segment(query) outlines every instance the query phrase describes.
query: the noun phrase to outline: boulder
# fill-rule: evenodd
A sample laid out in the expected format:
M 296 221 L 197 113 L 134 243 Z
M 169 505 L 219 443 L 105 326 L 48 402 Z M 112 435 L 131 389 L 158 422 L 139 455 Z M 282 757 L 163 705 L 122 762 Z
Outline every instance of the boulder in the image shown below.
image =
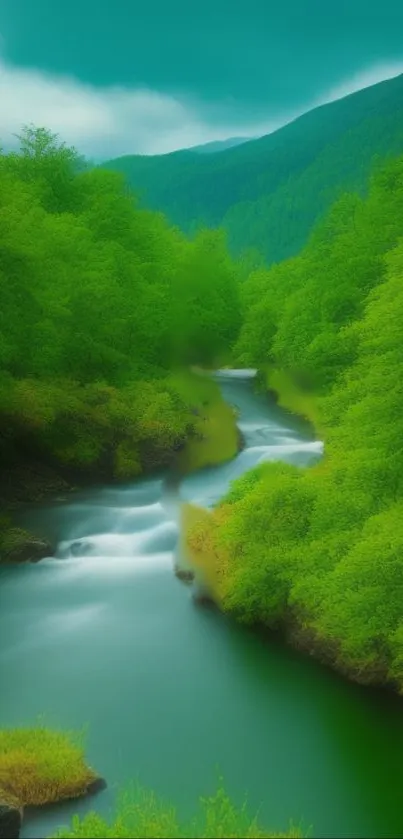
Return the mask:
M 84 556 L 88 555 L 91 551 L 91 543 L 87 540 L 81 539 L 73 542 L 70 546 L 70 554 L 75 557 L 80 556 Z
M 17 802 L 8 796 L 7 796 L 0 791 L 0 839 L 18 839 L 20 832 L 22 821 L 22 808 L 19 807 Z
M 188 583 L 193 582 L 195 574 L 191 569 L 176 566 L 174 570 L 176 577 L 182 581 Z
M 193 589 L 192 596 L 193 602 L 198 605 L 212 607 L 216 606 L 214 600 L 207 586 L 200 582 L 196 582 Z
M 54 555 L 54 550 L 51 544 L 45 539 L 34 535 L 22 529 L 16 528 L 10 528 L 2 538 L 0 548 L 1 558 L 3 562 L 15 563 L 26 562 L 37 562 L 42 559 Z
M 101 777 L 97 777 L 92 781 L 89 784 L 85 793 L 89 795 L 94 795 L 106 789 L 107 787 L 107 783 L 105 779 Z

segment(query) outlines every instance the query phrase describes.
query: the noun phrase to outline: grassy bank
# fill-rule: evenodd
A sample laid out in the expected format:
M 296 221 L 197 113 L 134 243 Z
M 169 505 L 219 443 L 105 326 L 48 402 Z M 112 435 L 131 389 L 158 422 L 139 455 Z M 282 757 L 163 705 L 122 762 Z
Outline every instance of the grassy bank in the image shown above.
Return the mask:
M 264 370 L 292 370 L 294 379 L 310 387 L 302 396 L 284 373 L 268 373 L 267 384 L 278 391 L 280 404 L 311 419 L 325 443 L 325 458 L 310 469 L 302 469 L 278 462 L 262 464 L 236 481 L 224 499 L 204 521 L 197 521 L 187 534 L 189 550 L 214 581 L 214 595 L 221 608 L 243 622 L 282 631 L 290 641 L 359 683 L 388 685 L 403 694 L 402 558 L 403 554 L 403 406 L 402 397 L 403 247 L 401 236 L 403 197 L 403 160 L 398 160 L 376 175 L 365 201 L 349 195 L 342 198 L 312 237 L 305 251 L 294 259 L 255 273 L 244 284 L 246 316 L 237 350 L 243 363 Z
M 283 408 L 309 421 L 314 428 L 318 436 L 323 439 L 325 431 L 323 420 L 321 413 L 319 397 L 313 392 L 309 392 L 298 386 L 292 376 L 284 370 L 275 369 L 269 366 L 265 366 L 259 373 L 260 380 L 266 391 L 272 392 L 275 396 L 278 405 Z
M 196 839 L 252 839 L 300 839 L 303 835 L 299 829 L 291 826 L 287 832 L 276 833 L 261 826 L 258 819 L 250 816 L 246 806 L 236 807 L 221 787 L 214 796 L 200 799 L 199 812 L 191 822 L 183 823 L 178 817 L 174 808 L 160 800 L 151 792 L 137 788 L 122 797 L 115 817 L 108 822 L 94 812 L 81 819 L 76 817 L 70 830 L 62 830 L 57 833 L 55 839 L 109 839 L 185 839 L 190 836 Z
M 141 394 L 117 415 L 113 433 L 100 444 L 103 452 L 102 464 L 90 462 L 78 468 L 63 461 L 48 463 L 46 451 L 42 451 L 43 461 L 39 459 L 37 449 L 34 460 L 28 450 L 10 455 L 7 463 L 2 462 L 0 498 L 0 560 L 5 562 L 33 560 L 52 554 L 52 548 L 48 544 L 13 526 L 12 513 L 22 504 L 58 496 L 68 498 L 73 488 L 108 480 L 130 480 L 163 468 L 174 467 L 180 473 L 187 473 L 231 459 L 239 449 L 239 435 L 233 410 L 224 402 L 218 384 L 209 378 L 183 369 L 167 375 L 164 381 L 147 383 L 140 387 Z M 84 445 L 86 440 L 78 433 L 77 446 Z M 119 443 L 119 435 L 123 430 L 122 421 L 126 430 Z M 86 435 L 93 433 L 90 424 L 86 431 Z M 128 435 L 132 421 L 132 438 Z
M 0 730 L 0 796 L 3 801 L 9 798 L 20 807 L 43 805 L 84 795 L 99 777 L 86 763 L 80 738 L 75 734 L 51 731 L 44 728 L 22 729 Z
M 236 455 L 239 448 L 239 434 L 234 411 L 223 399 L 218 384 L 207 376 L 189 373 L 176 379 L 176 387 L 181 398 L 188 403 L 191 402 L 193 413 L 193 430 L 191 435 L 187 440 L 183 449 L 178 455 L 176 462 L 178 469 L 181 473 L 189 473 L 208 466 L 212 466 L 229 460 Z
M 261 827 L 257 819 L 250 816 L 245 805 L 236 808 L 221 786 L 214 796 L 200 799 L 199 814 L 189 823 L 185 824 L 178 819 L 174 808 L 157 798 L 153 793 L 134 785 L 131 789 L 120 795 L 116 815 L 108 822 L 95 812 L 91 812 L 82 818 L 74 817 L 71 829 L 61 829 L 57 834 L 57 839 L 136 839 L 142 837 L 152 839 L 172 839 L 192 836 L 201 838 L 218 839 L 222 837 L 247 837 L 251 839 L 298 839 L 303 835 L 299 829 L 292 827 L 285 833 L 274 833 Z M 0 730 L 0 835 L 7 835 L 2 832 L 7 816 L 6 808 L 20 810 L 28 806 L 39 806 L 85 795 L 100 778 L 85 762 L 81 738 L 77 734 L 56 732 L 41 728 L 32 729 Z
M 6 503 L 46 495 L 46 484 L 93 482 L 131 479 L 171 465 L 187 441 L 198 436 L 200 445 L 188 450 L 186 469 L 232 453 L 231 447 L 212 442 L 229 418 L 220 401 L 210 399 L 204 425 L 194 408 L 191 387 L 179 385 L 171 371 L 196 363 L 210 365 L 233 343 L 239 330 L 238 269 L 227 253 L 225 238 L 219 231 L 202 231 L 190 241 L 158 214 L 139 209 L 136 198 L 117 174 L 90 167 L 79 155 L 44 128 L 24 127 L 18 151 L 0 154 L 0 281 L 2 305 L 0 319 L 0 482 L 5 489 Z

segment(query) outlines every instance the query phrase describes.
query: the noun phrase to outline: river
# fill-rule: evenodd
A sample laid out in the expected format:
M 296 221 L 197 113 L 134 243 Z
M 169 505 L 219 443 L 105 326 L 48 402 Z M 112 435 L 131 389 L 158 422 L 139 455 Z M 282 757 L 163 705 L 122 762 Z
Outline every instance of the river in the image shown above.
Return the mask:
M 58 540 L 57 557 L 34 565 L 1 568 L 0 619 L 1 727 L 34 725 L 40 715 L 47 725 L 71 730 L 88 726 L 86 752 L 90 763 L 108 780 L 108 789 L 96 797 L 38 811 L 27 818 L 21 836 L 29 839 L 50 835 L 73 815 L 94 808 L 108 816 L 118 789 L 136 779 L 176 805 L 183 818 L 193 815 L 199 795 L 214 791 L 219 773 L 223 775 L 227 791 L 239 803 L 247 792 L 251 811 L 260 810 L 261 821 L 271 829 L 286 829 L 291 818 L 317 837 L 394 837 L 403 835 L 403 704 L 398 698 L 352 685 L 310 659 L 291 650 L 277 640 L 265 641 L 214 611 L 194 604 L 190 589 L 172 574 L 177 533 L 178 503 L 161 476 L 122 487 L 108 487 L 75 495 L 73 500 L 32 507 L 24 516 L 24 523 Z M 181 498 L 211 507 L 222 495 L 232 479 L 263 459 L 281 459 L 303 466 L 320 457 L 321 448 L 309 427 L 254 392 L 247 373 L 218 373 L 225 398 L 240 409 L 239 422 L 246 448 L 229 464 L 203 471 L 184 480 L 178 489 Z

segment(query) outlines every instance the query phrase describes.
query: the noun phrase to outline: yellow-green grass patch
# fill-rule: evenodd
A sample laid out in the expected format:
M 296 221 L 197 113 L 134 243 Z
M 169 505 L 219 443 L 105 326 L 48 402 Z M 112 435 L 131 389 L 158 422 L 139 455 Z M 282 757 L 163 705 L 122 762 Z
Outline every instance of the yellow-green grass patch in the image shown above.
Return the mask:
M 275 392 L 279 406 L 284 408 L 295 414 L 305 418 L 312 424 L 319 435 L 323 437 L 323 422 L 321 416 L 319 405 L 319 401 L 314 394 L 304 391 L 298 387 L 289 374 L 282 370 L 270 368 L 266 368 L 263 372 L 264 379 L 267 389 Z
M 180 472 L 187 473 L 228 461 L 236 455 L 239 449 L 239 432 L 237 426 L 235 410 L 223 400 L 218 384 L 207 375 L 198 374 L 190 372 L 175 377 L 175 390 L 195 409 L 194 420 L 195 436 L 188 440 L 183 450 L 179 455 L 177 465 Z
M 93 811 L 82 818 L 74 817 L 71 830 L 60 830 L 55 839 L 105 839 L 180 839 L 191 836 L 195 839 L 237 839 L 241 837 L 248 839 L 301 839 L 302 834 L 299 828 L 291 827 L 288 832 L 278 833 L 261 828 L 256 818 L 249 816 L 245 805 L 238 808 L 233 805 L 224 790 L 220 788 L 214 796 L 200 799 L 199 813 L 191 823 L 181 823 L 174 808 L 158 800 L 154 793 L 136 787 L 121 797 L 116 816 L 109 823 Z
M 89 785 L 97 779 L 97 775 L 86 763 L 79 735 L 48 730 L 44 728 L 21 729 L 0 729 L 0 789 L 8 796 L 17 800 L 20 806 L 39 805 L 77 797 L 86 794 Z

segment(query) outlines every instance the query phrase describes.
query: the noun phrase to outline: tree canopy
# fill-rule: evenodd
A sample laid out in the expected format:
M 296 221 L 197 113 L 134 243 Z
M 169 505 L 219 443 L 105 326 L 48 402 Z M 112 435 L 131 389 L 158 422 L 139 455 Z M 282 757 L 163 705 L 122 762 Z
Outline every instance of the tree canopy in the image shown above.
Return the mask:
M 3 460 L 10 457 L 10 443 L 41 452 L 41 456 L 81 468 L 105 466 L 115 475 L 138 474 L 147 449 L 168 450 L 181 442 L 191 419 L 189 408 L 172 388 L 171 369 L 186 362 L 209 363 L 236 338 L 239 324 L 238 277 L 220 232 L 201 233 L 190 243 L 181 232 L 170 227 L 162 215 L 141 209 L 120 175 L 87 166 L 77 153 L 44 128 L 25 127 L 21 133 L 19 152 L 0 155 L 0 280 L 2 305 L 0 315 L 0 419 Z
M 236 351 L 240 362 L 263 369 L 282 369 L 305 387 L 318 408 L 325 441 L 325 460 L 306 470 L 280 464 L 264 464 L 238 481 L 210 518 L 204 519 L 189 535 L 190 548 L 208 569 L 222 607 L 248 622 L 260 622 L 298 633 L 321 656 L 361 681 L 392 681 L 403 691 L 403 620 L 401 611 L 403 570 L 403 280 L 403 159 L 399 158 L 374 176 L 366 200 L 344 195 L 313 234 L 309 243 L 299 256 L 268 269 L 253 272 L 242 289 L 244 320 Z

